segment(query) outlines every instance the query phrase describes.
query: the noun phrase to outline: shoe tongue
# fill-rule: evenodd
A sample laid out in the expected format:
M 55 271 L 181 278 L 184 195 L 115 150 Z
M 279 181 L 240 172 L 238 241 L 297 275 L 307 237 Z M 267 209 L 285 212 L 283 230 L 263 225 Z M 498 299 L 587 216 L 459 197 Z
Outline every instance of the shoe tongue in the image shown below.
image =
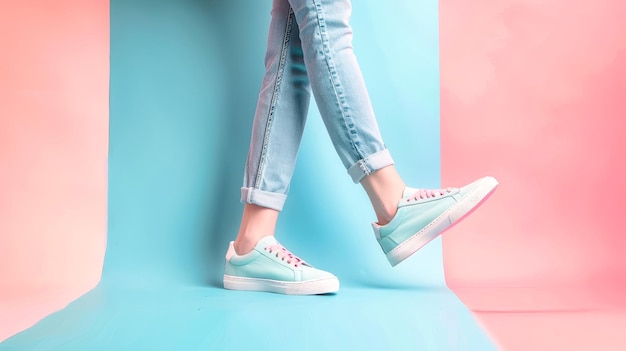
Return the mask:
M 259 247 L 263 248 L 267 246 L 272 245 L 277 243 L 277 241 L 274 236 L 266 236 L 259 240 L 259 241 L 256 246 Z
M 418 189 L 407 187 L 406 187 L 403 192 L 403 193 L 402 197 L 405 198 L 412 195 L 416 192 L 418 191 Z

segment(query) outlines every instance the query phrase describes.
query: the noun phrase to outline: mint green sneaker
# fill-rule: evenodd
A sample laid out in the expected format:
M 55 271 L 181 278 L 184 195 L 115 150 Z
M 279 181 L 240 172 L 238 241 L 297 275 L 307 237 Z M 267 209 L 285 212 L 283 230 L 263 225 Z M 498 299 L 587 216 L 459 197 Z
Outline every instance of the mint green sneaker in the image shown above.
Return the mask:
M 372 224 L 375 235 L 389 262 L 394 266 L 403 261 L 453 225 L 469 214 L 486 200 L 494 191 L 499 183 L 492 177 L 484 177 L 461 188 L 453 188 L 433 190 L 406 188 L 403 193 L 403 197 L 399 203 L 396 215 L 388 224 L 381 226 L 376 223 Z
M 230 243 L 226 256 L 225 272 L 223 280 L 224 288 L 232 290 L 262 291 L 294 295 L 306 295 L 330 293 L 339 291 L 339 280 L 332 274 L 315 268 L 291 253 L 276 241 L 273 236 L 268 236 L 261 239 L 250 253 L 243 255 L 237 255 L 234 249 L 233 242 Z

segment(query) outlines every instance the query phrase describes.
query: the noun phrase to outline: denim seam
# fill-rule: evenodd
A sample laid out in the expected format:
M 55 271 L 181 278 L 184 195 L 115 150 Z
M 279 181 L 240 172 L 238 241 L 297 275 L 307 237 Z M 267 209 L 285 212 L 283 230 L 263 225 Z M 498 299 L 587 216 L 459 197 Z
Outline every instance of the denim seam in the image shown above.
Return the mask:
M 364 173 L 366 175 L 372 174 L 371 173 L 371 169 L 368 167 L 365 159 L 361 159 L 360 161 L 359 159 L 359 165 L 361 169 Z
M 313 0 L 316 11 L 317 22 L 321 39 L 322 40 L 324 56 L 331 80 L 335 97 L 338 103 L 343 121 L 348 133 L 348 138 L 359 159 L 364 159 L 364 155 L 357 145 L 358 142 L 356 129 L 354 129 L 354 123 L 350 123 L 349 121 L 351 117 L 349 113 L 349 106 L 346 105 L 343 90 L 338 91 L 338 87 L 341 87 L 341 83 L 337 74 L 330 52 L 330 46 L 328 36 L 326 30 L 325 20 L 323 14 L 322 7 L 318 0 Z M 371 172 L 363 162 L 361 168 L 369 175 Z
M 262 150 L 255 183 L 255 188 L 259 189 L 261 185 L 262 175 L 265 164 L 265 160 L 269 142 L 274 113 L 282 81 L 287 53 L 287 47 L 288 47 L 291 34 L 291 28 L 293 20 L 293 11 L 291 7 L 289 7 L 289 11 L 281 50 L 280 59 L 278 66 L 276 80 L 268 113 L 268 117 L 264 135 Z

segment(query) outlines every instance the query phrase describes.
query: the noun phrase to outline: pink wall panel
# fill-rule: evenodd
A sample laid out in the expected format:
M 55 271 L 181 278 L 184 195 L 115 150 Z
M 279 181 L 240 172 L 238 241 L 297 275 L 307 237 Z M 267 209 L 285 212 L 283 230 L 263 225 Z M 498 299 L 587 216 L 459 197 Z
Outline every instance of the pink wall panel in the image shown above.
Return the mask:
M 441 27 L 441 79 L 442 175 L 444 184 L 459 184 L 486 173 L 493 174 L 502 184 L 486 205 L 444 237 L 444 259 L 447 282 L 451 287 L 490 285 L 520 286 L 602 283 L 619 285 L 626 281 L 624 202 L 626 195 L 626 66 L 626 3 L 618 0 L 573 2 L 564 0 L 539 1 L 483 0 L 469 2 L 458 0 L 442 0 L 440 5 Z
M 108 135 L 109 1 L 62 0 L 58 1 L 0 1 L 0 43 L 2 47 L 0 58 L 0 340 L 28 326 L 52 311 L 59 308 L 97 284 L 102 268 L 106 236 L 107 161 Z
M 484 174 L 492 174 L 501 182 L 498 190 L 484 206 L 443 237 L 444 266 L 447 283 L 470 309 L 502 350 L 624 350 L 626 318 L 622 307 L 626 305 L 626 225 L 624 220 L 626 183 L 626 1 L 511 0 L 441 0 L 440 5 L 442 167 L 442 184 L 461 184 Z

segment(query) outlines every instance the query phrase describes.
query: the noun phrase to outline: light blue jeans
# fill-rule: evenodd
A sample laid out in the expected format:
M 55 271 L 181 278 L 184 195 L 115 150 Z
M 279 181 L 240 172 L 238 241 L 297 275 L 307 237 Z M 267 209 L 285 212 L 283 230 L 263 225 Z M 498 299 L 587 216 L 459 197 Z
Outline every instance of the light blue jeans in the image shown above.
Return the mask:
M 288 193 L 305 124 L 312 90 L 319 110 L 332 142 L 341 160 L 355 183 L 378 169 L 394 164 L 392 158 L 383 142 L 360 69 L 352 48 L 352 30 L 349 24 L 351 5 L 349 0 L 273 0 L 265 64 L 265 72 L 254 118 L 250 147 L 246 163 L 241 201 L 281 211 Z

